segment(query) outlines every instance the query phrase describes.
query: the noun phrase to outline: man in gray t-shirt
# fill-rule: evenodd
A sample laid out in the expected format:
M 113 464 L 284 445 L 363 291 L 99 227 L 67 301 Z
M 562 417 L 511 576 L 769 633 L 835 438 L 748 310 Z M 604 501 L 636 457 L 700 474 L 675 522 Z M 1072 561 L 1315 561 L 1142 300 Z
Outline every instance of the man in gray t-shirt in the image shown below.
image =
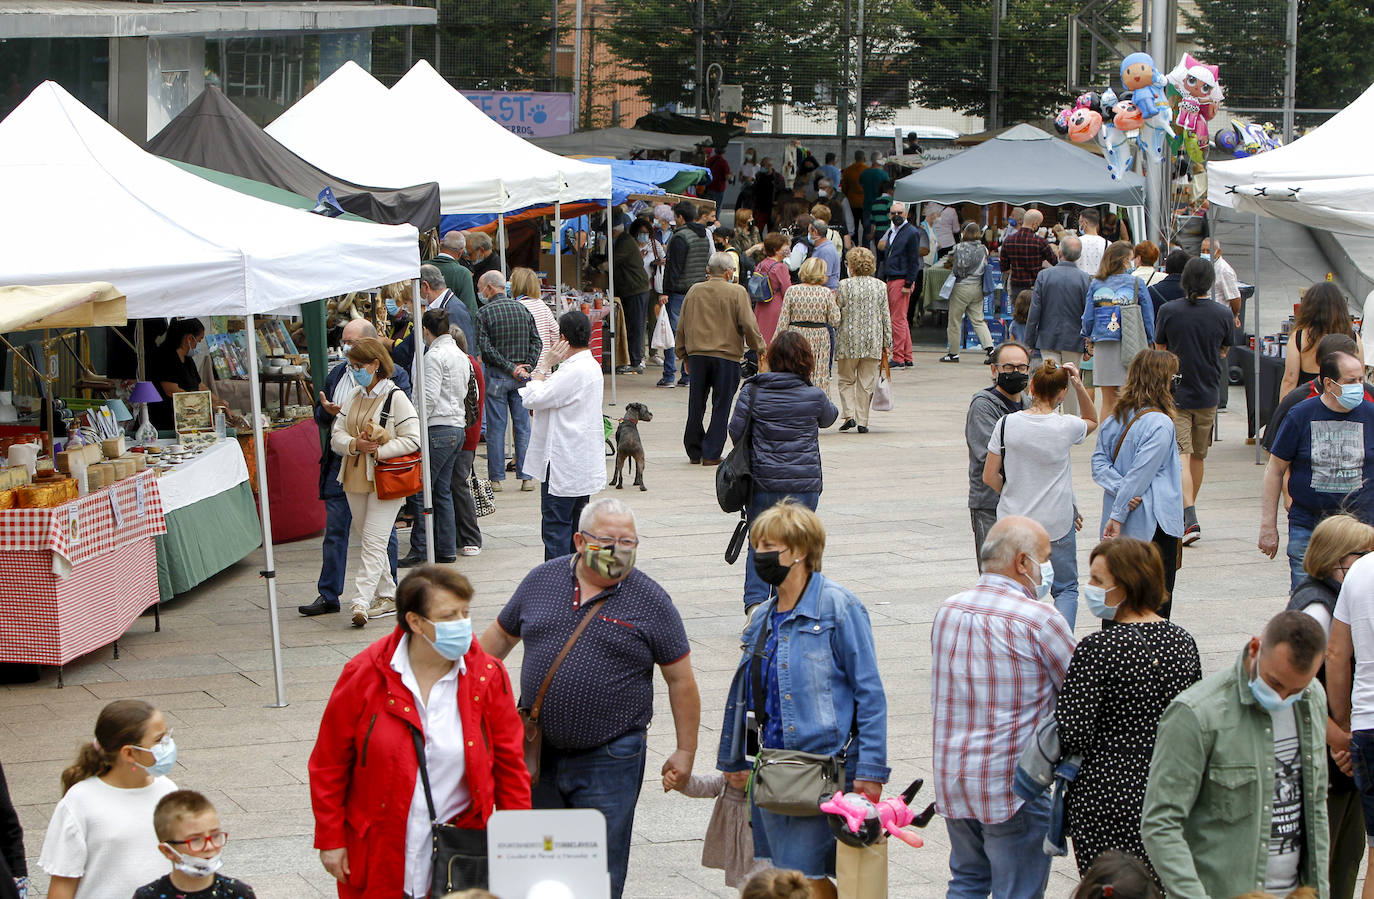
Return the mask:
M 998 346 L 993 354 L 990 368 L 993 385 L 974 394 L 966 416 L 966 440 L 969 456 L 969 508 L 975 543 L 975 561 L 979 558 L 987 532 L 997 520 L 998 493 L 983 483 L 982 478 L 989 440 L 997 423 L 1003 416 L 1025 408 L 1023 393 L 1028 382 L 1030 358 L 1029 351 L 1020 343 L 1009 341 Z

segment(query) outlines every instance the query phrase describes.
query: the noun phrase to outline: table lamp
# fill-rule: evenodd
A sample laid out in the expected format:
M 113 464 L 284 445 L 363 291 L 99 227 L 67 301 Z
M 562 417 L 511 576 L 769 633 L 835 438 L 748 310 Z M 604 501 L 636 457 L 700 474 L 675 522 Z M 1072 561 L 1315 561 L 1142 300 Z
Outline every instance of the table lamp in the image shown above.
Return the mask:
M 142 444 L 153 444 L 159 436 L 156 427 L 152 425 L 149 418 L 148 404 L 162 401 L 162 396 L 154 385 L 147 381 L 138 381 L 135 386 L 128 401 L 141 405 L 141 422 L 134 436 L 137 443 Z

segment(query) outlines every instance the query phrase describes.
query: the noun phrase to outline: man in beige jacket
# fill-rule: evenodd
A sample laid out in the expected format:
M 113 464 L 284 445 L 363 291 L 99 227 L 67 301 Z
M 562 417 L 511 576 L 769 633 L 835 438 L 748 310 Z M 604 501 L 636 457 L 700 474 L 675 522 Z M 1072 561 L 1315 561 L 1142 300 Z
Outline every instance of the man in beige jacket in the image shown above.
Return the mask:
M 762 354 L 764 346 L 747 290 L 731 280 L 735 270 L 735 262 L 731 254 L 718 252 L 709 257 L 706 280 L 691 287 L 685 297 L 675 339 L 676 357 L 684 361 L 684 371 L 689 374 L 689 401 L 684 436 L 684 445 L 691 464 L 717 465 L 722 457 L 731 403 L 740 380 L 740 362 L 746 346 Z M 702 428 L 709 393 L 711 404 L 710 426 Z

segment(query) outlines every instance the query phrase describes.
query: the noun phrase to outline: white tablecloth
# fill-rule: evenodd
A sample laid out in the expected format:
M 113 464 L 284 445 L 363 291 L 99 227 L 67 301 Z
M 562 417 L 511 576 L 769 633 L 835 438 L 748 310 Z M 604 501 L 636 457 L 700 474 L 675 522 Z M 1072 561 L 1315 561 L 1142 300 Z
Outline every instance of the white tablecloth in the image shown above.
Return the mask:
M 158 481 L 164 515 L 219 494 L 248 480 L 249 476 L 245 458 L 237 440 L 226 437 L 202 453 L 166 472 Z

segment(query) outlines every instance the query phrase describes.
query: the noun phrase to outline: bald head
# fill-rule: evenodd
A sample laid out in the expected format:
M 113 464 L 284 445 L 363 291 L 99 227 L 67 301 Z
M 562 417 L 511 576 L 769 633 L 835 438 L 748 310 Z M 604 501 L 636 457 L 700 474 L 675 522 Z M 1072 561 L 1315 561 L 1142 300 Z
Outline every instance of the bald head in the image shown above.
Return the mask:
M 1060 255 L 1063 260 L 1071 262 L 1075 262 L 1081 257 L 1082 249 L 1082 243 L 1079 237 L 1072 235 L 1064 235 L 1060 241 Z
M 341 343 L 353 343 L 362 338 L 375 338 L 379 335 L 375 327 L 365 319 L 355 319 L 347 323 L 342 330 Z
M 1044 218 L 1043 213 L 1035 208 L 1026 212 L 1023 221 L 1024 227 L 1029 230 L 1033 231 L 1037 229 L 1043 224 Z
M 1034 520 L 1018 516 L 1011 516 L 1000 520 L 989 530 L 980 552 L 980 559 L 984 573 L 998 574 L 1032 586 L 1035 582 L 1028 573 L 1050 558 L 1050 539 L 1044 527 Z

